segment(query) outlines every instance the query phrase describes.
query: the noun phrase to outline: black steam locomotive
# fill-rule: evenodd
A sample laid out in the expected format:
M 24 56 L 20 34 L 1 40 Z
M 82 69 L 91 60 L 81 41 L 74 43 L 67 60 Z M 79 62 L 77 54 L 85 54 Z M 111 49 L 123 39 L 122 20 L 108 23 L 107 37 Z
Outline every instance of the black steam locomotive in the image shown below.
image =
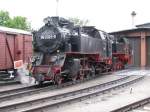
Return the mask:
M 101 31 L 92 26 L 76 26 L 71 22 L 63 18 L 59 17 L 48 17 L 44 19 L 45 25 L 37 31 L 33 33 L 33 41 L 35 54 L 32 68 L 32 73 L 36 80 L 40 83 L 47 81 L 52 81 L 57 84 L 61 84 L 64 80 L 72 80 L 74 81 L 80 79 L 88 78 L 97 74 L 114 70 L 115 69 L 122 69 L 125 64 L 129 63 L 130 58 L 129 45 L 125 40 L 127 39 L 122 38 L 118 40 L 114 39 L 114 37 L 103 31 Z

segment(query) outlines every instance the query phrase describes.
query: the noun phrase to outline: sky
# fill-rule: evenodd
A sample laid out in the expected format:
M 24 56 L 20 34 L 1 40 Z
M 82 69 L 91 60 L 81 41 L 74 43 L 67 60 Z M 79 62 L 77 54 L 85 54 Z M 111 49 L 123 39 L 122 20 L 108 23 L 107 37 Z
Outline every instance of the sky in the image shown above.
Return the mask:
M 94 26 L 96 26 L 98 29 L 103 30 L 107 32 L 111 32 L 116 31 L 132 28 L 132 19 L 131 12 L 134 11 L 136 12 L 136 15 L 134 19 L 134 24 L 136 25 L 150 22 L 150 1 L 148 0 L 59 0 L 58 7 L 58 15 L 65 18 L 70 17 L 77 17 L 84 20 L 88 19 L 89 21 L 89 25 Z M 35 29 L 36 29 L 40 28 L 43 24 L 43 18 L 47 17 L 48 16 L 56 16 L 56 0 L 0 0 L 0 10 L 8 11 L 9 12 L 11 17 L 16 16 L 23 16 L 27 18 L 30 23 L 31 21 L 31 26 Z

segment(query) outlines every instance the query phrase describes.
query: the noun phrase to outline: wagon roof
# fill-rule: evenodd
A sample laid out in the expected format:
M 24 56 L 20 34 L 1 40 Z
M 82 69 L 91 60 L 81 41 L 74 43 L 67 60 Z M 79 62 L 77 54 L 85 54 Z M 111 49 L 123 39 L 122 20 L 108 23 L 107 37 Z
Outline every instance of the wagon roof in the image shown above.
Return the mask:
M 0 26 L 0 32 L 4 32 L 12 34 L 21 34 L 32 35 L 31 32 L 26 31 L 18 29 L 11 28 Z

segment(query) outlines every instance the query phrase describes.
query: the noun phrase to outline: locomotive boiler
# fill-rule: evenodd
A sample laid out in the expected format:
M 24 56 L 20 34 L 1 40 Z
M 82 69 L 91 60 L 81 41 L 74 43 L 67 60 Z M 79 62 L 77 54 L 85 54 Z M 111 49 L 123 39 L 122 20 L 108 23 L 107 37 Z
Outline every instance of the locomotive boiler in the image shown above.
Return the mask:
M 123 67 L 126 63 L 120 61 L 127 61 L 128 63 L 128 57 L 126 60 L 122 60 L 122 56 L 121 59 L 118 54 L 117 49 L 112 50 L 113 43 L 116 49 L 117 47 L 117 42 L 114 42 L 114 37 L 105 32 L 100 30 L 99 30 L 92 26 L 76 26 L 71 22 L 66 19 L 59 17 L 48 17 L 44 19 L 44 21 L 45 25 L 37 31 L 33 33 L 34 54 L 35 54 L 33 59 L 32 66 L 32 73 L 35 78 L 40 84 L 44 82 L 45 81 L 51 81 L 57 84 L 61 84 L 63 82 L 67 80 L 72 80 L 74 81 L 79 79 L 82 80 L 103 72 L 107 72 L 113 70 L 113 62 L 115 62 L 116 66 Z M 114 52 L 115 50 L 115 53 L 111 53 Z M 125 44 L 127 43 L 122 43 Z M 112 57 L 114 56 L 115 58 Z M 122 64 L 117 64 L 120 63 Z

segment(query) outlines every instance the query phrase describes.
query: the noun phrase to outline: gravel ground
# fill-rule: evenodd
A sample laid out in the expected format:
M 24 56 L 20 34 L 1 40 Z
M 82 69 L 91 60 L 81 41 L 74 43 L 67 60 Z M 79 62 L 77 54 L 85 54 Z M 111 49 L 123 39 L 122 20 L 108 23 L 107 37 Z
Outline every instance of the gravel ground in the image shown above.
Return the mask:
M 60 108 L 50 110 L 50 112 L 84 112 L 108 112 L 112 110 L 125 105 L 129 103 L 131 103 L 144 98 L 150 96 L 150 70 L 138 70 L 138 71 L 130 73 L 130 75 L 147 75 L 143 80 L 126 88 L 111 92 L 108 94 L 103 95 L 96 97 L 80 102 L 68 105 L 62 106 L 64 107 L 58 107 Z M 121 74 L 124 75 L 125 73 Z

